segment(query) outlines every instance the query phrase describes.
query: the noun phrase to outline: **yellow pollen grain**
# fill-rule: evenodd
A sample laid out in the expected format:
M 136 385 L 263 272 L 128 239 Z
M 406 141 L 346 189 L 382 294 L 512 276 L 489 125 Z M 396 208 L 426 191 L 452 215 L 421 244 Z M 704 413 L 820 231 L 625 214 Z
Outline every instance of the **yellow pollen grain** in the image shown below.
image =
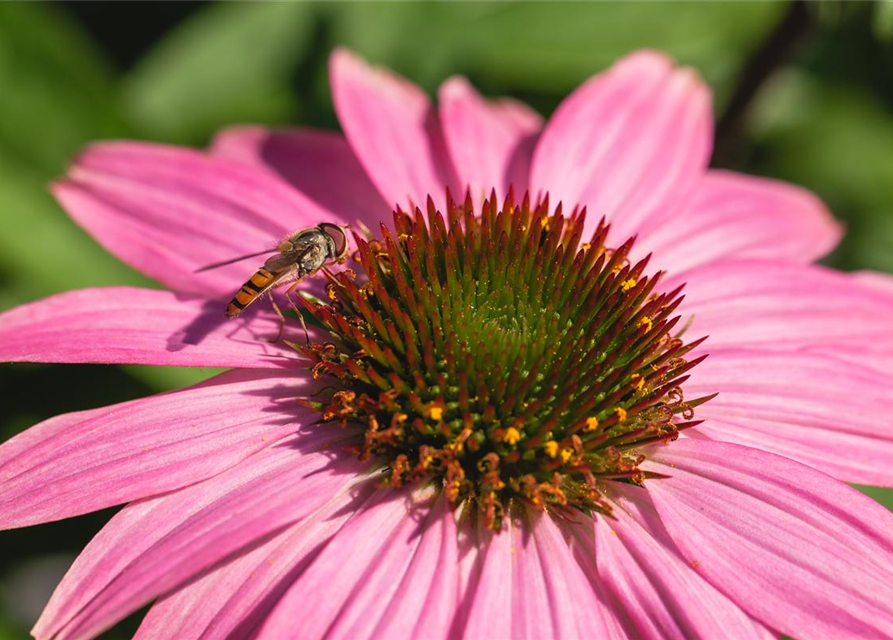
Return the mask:
M 521 434 L 518 429 L 513 427 L 509 427 L 505 432 L 503 437 L 503 441 L 509 445 L 512 446 L 519 442 L 521 438 Z
M 591 416 L 586 419 L 586 423 L 583 430 L 586 432 L 590 432 L 596 430 L 600 424 L 598 420 L 595 416 Z
M 433 420 L 438 422 L 442 420 L 443 414 L 443 408 L 435 405 L 427 407 L 427 415 Z
M 551 440 L 546 442 L 543 446 L 544 451 L 549 457 L 554 458 L 557 456 L 559 449 L 559 445 L 555 440 Z
M 406 241 L 409 237 L 409 235 L 405 233 L 402 233 L 398 235 L 398 239 L 401 241 Z
M 639 321 L 638 326 L 646 326 L 646 331 L 650 331 L 653 326 L 653 321 L 647 315 Z
M 566 448 L 560 451 L 562 463 L 566 463 L 573 457 L 574 451 L 570 448 Z
M 645 381 L 644 377 L 636 373 L 631 376 L 632 382 L 633 380 L 633 385 L 635 389 L 641 391 L 644 385 Z
M 619 421 L 622 422 L 626 420 L 628 415 L 626 410 L 622 407 L 618 407 L 613 410 L 614 411 L 618 417 Z
M 592 244 L 587 242 L 588 243 L 583 243 L 580 248 L 584 251 L 588 251 L 592 246 Z
M 548 218 L 543 217 L 540 221 L 541 226 L 544 230 L 548 230 L 549 228 L 550 222 L 549 218 Z
M 636 286 L 637 282 L 633 277 L 622 282 L 621 288 L 624 293 Z

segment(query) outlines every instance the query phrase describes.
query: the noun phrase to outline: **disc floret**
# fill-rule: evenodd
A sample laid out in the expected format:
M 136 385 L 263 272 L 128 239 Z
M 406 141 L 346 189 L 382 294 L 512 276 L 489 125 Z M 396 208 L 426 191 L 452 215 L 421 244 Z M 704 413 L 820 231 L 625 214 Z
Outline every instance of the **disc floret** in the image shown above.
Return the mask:
M 515 203 L 510 193 L 500 208 L 493 194 L 476 214 L 470 196 L 460 205 L 448 198 L 445 218 L 429 197 L 427 211 L 394 212 L 394 232 L 382 224 L 380 241 L 356 238 L 360 278 L 350 271 L 329 275 L 329 304 L 305 303 L 333 340 L 301 348 L 314 362 L 314 377 L 336 379 L 339 388 L 328 401 L 307 401 L 322 412 L 323 421 L 362 425 L 364 436 L 351 450 L 362 459 L 380 459 L 385 465 L 384 482 L 396 487 L 429 480 L 440 484 L 453 504 L 473 503 L 489 527 L 498 528 L 513 498 L 540 508 L 566 506 L 611 513 L 601 491 L 606 480 L 642 483 L 648 475 L 640 469 L 642 445 L 676 438 L 680 430 L 692 425 L 693 408 L 708 398 L 685 402 L 680 386 L 701 358 L 689 361 L 684 356 L 699 343 L 684 344 L 673 332 L 681 319 L 673 314 L 681 300 L 680 291 L 656 292 L 660 274 L 645 275 L 648 257 L 632 265 L 628 259 L 633 239 L 612 250 L 605 245 L 609 229 L 602 219 L 591 238 L 581 244 L 585 209 L 564 217 L 560 204 L 551 212 L 548 201 Z

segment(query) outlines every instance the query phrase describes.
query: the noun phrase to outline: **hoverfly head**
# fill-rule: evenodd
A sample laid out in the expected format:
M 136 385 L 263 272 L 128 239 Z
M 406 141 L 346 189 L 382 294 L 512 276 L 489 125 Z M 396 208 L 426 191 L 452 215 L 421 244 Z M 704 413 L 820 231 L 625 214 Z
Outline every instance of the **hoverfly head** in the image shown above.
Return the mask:
M 348 239 L 346 231 L 350 225 L 340 225 L 325 222 L 319 224 L 318 227 L 332 242 L 332 249 L 333 255 L 329 256 L 334 260 L 338 260 L 345 256 L 348 250 Z

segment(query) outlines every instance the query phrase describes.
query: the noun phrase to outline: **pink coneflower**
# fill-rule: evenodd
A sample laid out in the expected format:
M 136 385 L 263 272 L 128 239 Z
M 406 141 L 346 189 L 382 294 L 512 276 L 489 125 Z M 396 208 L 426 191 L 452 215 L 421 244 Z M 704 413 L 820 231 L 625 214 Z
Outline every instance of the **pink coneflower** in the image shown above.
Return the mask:
M 787 184 L 707 169 L 711 137 L 710 94 L 694 73 L 651 51 L 633 54 L 583 85 L 562 104 L 544 128 L 538 114 L 514 101 L 486 102 L 460 77 L 441 86 L 437 111 L 414 85 L 340 50 L 330 61 L 334 103 L 345 134 L 239 128 L 221 133 L 209 153 L 133 142 L 100 143 L 85 150 L 55 192 L 65 209 L 109 250 L 173 291 L 115 287 L 65 293 L 0 315 L 0 359 L 7 361 L 88 362 L 230 367 L 234 370 L 187 389 L 47 420 L 0 447 L 0 526 L 18 528 L 128 502 L 74 562 L 33 631 L 37 638 L 89 638 L 154 600 L 138 638 L 767 638 L 893 637 L 893 515 L 842 481 L 889 485 L 893 479 L 893 293 L 883 276 L 852 276 L 810 264 L 837 243 L 841 230 L 815 196 Z M 309 343 L 293 317 L 277 343 L 278 318 L 263 301 L 227 322 L 223 308 L 256 265 L 250 261 L 196 274 L 198 267 L 273 245 L 280 236 L 324 221 L 355 226 L 354 256 L 345 269 L 334 268 L 304 306 L 313 324 Z

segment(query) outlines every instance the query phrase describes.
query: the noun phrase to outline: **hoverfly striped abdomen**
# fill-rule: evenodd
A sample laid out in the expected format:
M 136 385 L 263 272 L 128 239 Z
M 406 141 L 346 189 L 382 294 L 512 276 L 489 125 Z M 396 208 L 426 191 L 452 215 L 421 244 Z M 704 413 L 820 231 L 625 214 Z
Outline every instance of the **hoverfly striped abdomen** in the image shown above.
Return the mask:
M 253 274 L 249 280 L 245 282 L 226 307 L 225 314 L 227 318 L 232 318 L 238 316 L 247 306 L 253 302 L 268 289 L 274 283 L 277 278 L 274 274 L 262 266 Z

